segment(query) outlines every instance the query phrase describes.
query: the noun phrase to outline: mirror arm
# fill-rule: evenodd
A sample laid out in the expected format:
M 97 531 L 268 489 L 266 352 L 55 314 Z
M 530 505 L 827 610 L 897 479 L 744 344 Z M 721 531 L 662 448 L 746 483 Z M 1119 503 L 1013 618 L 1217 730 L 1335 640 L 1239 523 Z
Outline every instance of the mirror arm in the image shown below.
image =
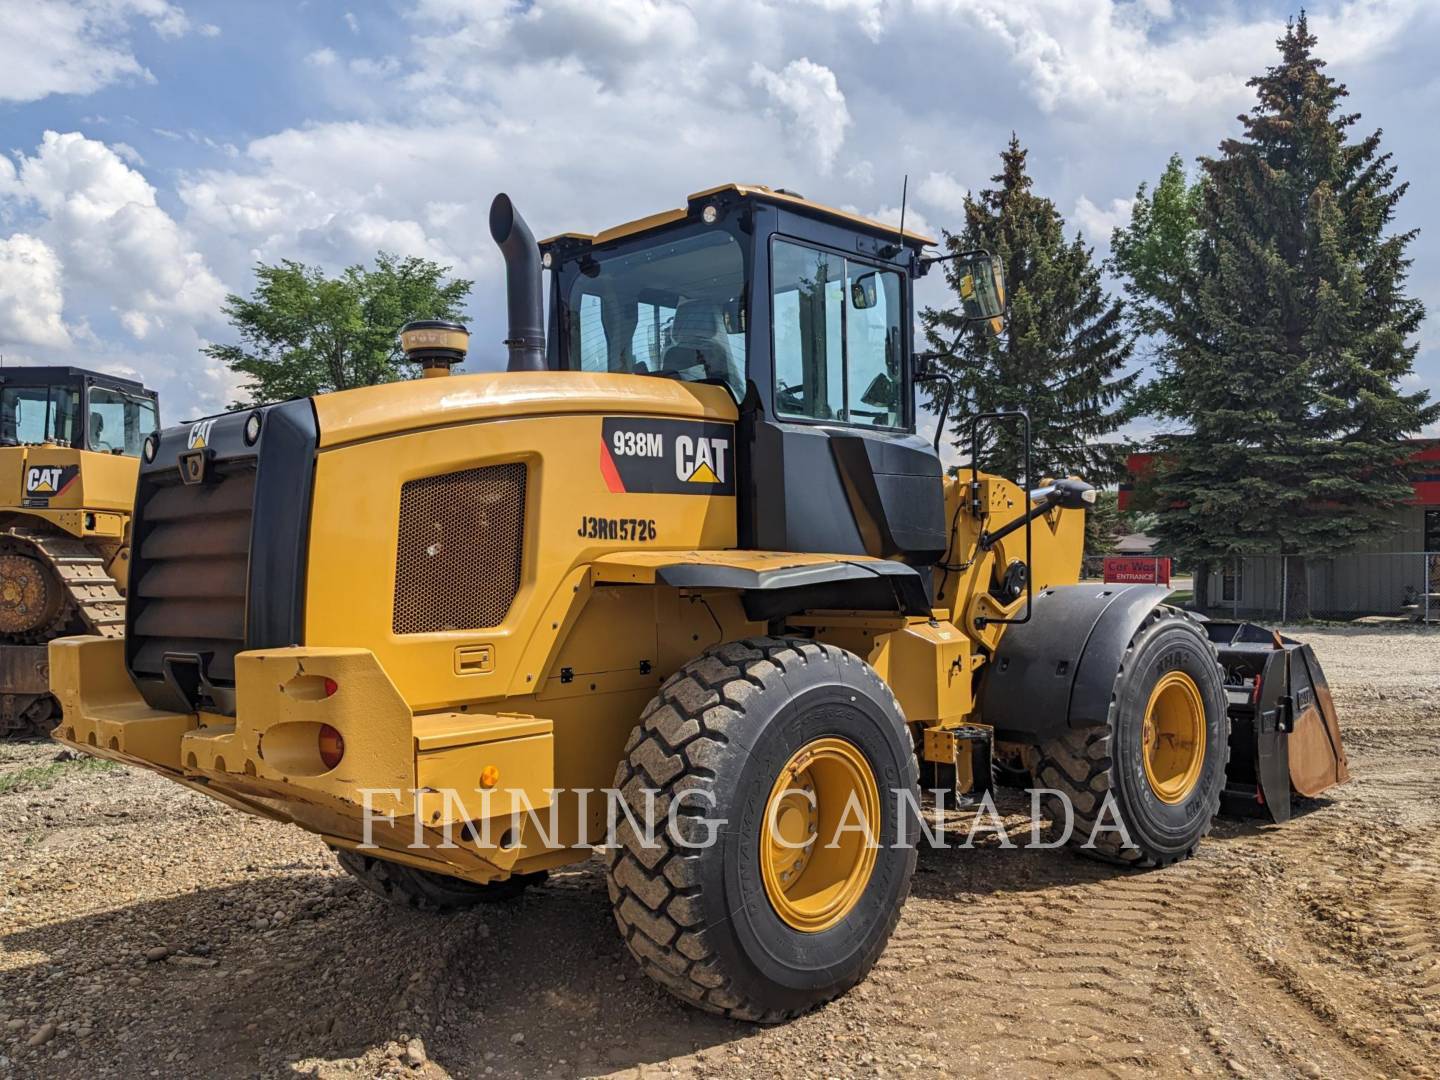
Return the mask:
M 932 265 L 962 258 L 984 256 L 990 258 L 993 254 L 984 248 L 956 252 L 942 255 L 922 257 L 918 260 L 922 273 Z

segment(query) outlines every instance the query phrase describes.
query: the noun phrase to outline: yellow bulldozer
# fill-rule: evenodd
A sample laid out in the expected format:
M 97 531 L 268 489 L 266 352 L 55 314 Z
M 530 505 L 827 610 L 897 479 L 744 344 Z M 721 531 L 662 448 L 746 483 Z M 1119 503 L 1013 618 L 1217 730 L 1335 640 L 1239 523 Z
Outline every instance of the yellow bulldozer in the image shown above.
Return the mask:
M 49 690 L 47 643 L 57 636 L 79 633 L 118 638 L 124 632 L 124 592 L 128 567 L 128 527 L 143 439 L 159 429 L 157 396 L 135 381 L 71 367 L 39 366 L 0 368 L 0 736 L 48 732 L 58 711 Z
M 984 252 L 927 255 L 931 240 L 764 186 L 725 185 L 691 195 L 684 206 L 590 235 L 567 233 L 538 244 L 507 196 L 494 199 L 489 224 L 507 267 L 508 370 L 451 376 L 469 343 L 462 325 L 411 323 L 401 341 L 427 378 L 290 401 L 165 429 L 145 442 L 134 511 L 130 598 L 123 640 L 81 635 L 51 644 L 51 679 L 65 711 L 54 737 L 79 750 L 146 767 L 243 810 L 314 831 L 367 887 L 397 903 L 430 910 L 504 899 L 602 847 L 616 922 L 640 967 L 686 1002 L 739 1019 L 779 1022 L 840 994 L 866 976 L 894 928 L 915 867 L 922 776 L 934 799 L 985 804 L 997 760 L 1022 763 L 1085 851 L 1132 867 L 1160 867 L 1193 854 L 1222 804 L 1285 819 L 1292 794 L 1313 795 L 1346 775 L 1332 703 L 1309 648 L 1246 624 L 1208 624 L 1167 605 L 1163 587 L 1079 584 L 1084 512 L 1094 493 L 1080 478 L 945 474 L 935 444 L 917 435 L 916 384 L 939 377 L 934 358 L 913 349 L 914 281 L 939 259 L 957 260 L 967 317 L 990 323 L 1004 315 L 999 261 Z M 1027 428 L 1022 414 L 967 418 L 975 440 L 997 423 Z

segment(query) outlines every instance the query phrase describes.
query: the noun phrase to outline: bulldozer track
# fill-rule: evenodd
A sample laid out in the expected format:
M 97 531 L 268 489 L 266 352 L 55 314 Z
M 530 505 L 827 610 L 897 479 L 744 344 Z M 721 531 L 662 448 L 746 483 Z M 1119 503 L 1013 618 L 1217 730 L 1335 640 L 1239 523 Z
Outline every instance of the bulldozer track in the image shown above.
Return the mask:
M 108 638 L 122 638 L 125 630 L 125 601 L 116 581 L 106 571 L 105 562 L 85 541 L 63 534 L 36 529 L 12 528 L 4 534 L 23 543 L 49 567 L 61 584 L 74 611 L 84 625 L 86 632 Z

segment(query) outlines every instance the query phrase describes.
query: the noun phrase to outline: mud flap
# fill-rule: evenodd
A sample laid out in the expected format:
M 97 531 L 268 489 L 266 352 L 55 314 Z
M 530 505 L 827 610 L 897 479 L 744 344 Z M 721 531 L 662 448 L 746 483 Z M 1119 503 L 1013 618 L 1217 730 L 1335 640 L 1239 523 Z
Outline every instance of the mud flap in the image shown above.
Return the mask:
M 1205 624 L 1224 669 L 1231 724 L 1230 759 L 1221 810 L 1238 816 L 1268 816 L 1278 823 L 1290 819 L 1292 796 L 1312 797 L 1350 779 L 1336 712 L 1325 677 L 1311 647 L 1254 624 L 1212 620 Z

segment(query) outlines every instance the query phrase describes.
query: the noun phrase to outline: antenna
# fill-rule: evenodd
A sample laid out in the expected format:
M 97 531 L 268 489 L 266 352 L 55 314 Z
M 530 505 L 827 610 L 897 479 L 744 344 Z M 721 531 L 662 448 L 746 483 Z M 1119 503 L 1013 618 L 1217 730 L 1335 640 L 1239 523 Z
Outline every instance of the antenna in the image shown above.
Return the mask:
M 902 201 L 900 215 L 899 237 L 897 254 L 904 252 L 904 226 L 908 193 L 908 172 L 902 180 Z

